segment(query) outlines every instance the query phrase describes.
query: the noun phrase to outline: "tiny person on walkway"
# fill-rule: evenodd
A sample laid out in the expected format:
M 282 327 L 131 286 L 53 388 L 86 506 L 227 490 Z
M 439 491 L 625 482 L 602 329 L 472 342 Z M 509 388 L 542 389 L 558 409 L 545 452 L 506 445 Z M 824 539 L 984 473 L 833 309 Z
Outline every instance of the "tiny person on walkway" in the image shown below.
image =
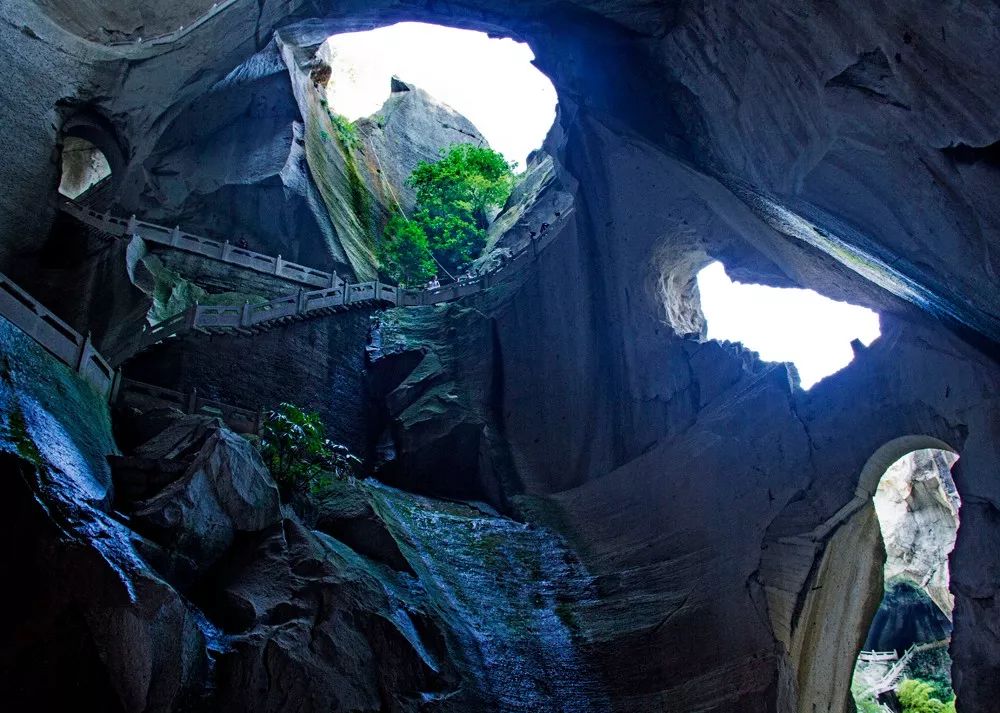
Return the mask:
M 435 289 L 440 287 L 441 285 L 436 274 L 427 284 L 427 289 Z

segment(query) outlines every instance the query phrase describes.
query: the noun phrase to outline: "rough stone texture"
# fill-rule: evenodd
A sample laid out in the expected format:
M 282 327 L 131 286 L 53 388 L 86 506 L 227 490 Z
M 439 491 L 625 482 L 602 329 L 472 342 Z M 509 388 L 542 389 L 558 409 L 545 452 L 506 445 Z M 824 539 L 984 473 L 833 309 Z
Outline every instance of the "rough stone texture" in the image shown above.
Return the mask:
M 947 616 L 935 602 L 929 598 L 923 589 L 907 581 L 898 581 L 887 587 L 886 593 L 876 613 L 864 645 L 865 650 L 884 651 L 894 650 L 903 652 L 912 645 L 942 641 L 951 634 L 951 624 Z
M 198 567 L 209 567 L 222 556 L 239 534 L 258 532 L 278 522 L 280 518 L 280 505 L 278 489 L 257 453 L 246 440 L 219 426 L 203 440 L 203 445 L 184 475 L 144 502 L 139 503 L 134 515 L 135 528 L 142 532 L 155 533 L 155 538 L 174 555 L 191 560 Z
M 1000 320 L 996 151 L 1000 81 L 996 5 L 982 0 L 949 7 L 917 0 L 894 5 L 600 2 L 443 5 L 405 2 L 329 5 L 322 19 L 306 1 L 239 3 L 220 21 L 169 49 L 107 50 L 82 42 L 48 18 L 70 4 L 50 0 L 48 15 L 26 0 L 0 8 L 0 52 L 10 70 L 0 90 L 5 152 L 0 218 L 5 268 L 43 243 L 52 214 L 37 200 L 56 188 L 54 154 L 60 99 L 93 104 L 112 119 L 130 158 L 123 177 L 122 206 L 136 206 L 150 181 L 145 167 L 167 126 L 269 42 L 272 28 L 301 49 L 333 32 L 403 19 L 440 21 L 529 39 L 560 94 L 561 118 L 546 146 L 567 186 L 575 179 L 574 214 L 559 226 L 559 252 L 544 254 L 530 275 L 479 305 L 492 339 L 472 341 L 459 361 L 476 367 L 492 354 L 491 416 L 537 515 L 559 525 L 595 576 L 593 597 L 570 591 L 567 607 L 588 660 L 597 667 L 614 709 L 641 712 L 673 707 L 722 713 L 845 711 L 850 667 L 877 602 L 879 550 L 868 503 L 886 466 L 910 450 L 946 445 L 960 454 L 955 480 L 963 499 L 962 524 L 951 560 L 955 604 L 952 652 L 960 711 L 989 711 L 1000 696 L 1000 552 L 1000 446 L 996 345 Z M 738 275 L 776 284 L 805 286 L 882 311 L 885 334 L 849 368 L 805 393 L 792 389 L 785 368 L 767 369 L 723 346 L 679 340 L 668 325 L 661 285 L 684 292 L 701 257 L 723 259 Z M 483 413 L 481 378 L 449 370 L 444 388 Z M 677 312 L 696 315 L 696 298 L 686 293 Z M 117 2 L 88 17 L 105 26 Z M 442 427 L 454 422 L 454 411 L 442 410 Z M 598 698 L 585 686 L 574 700 Z
M 76 708 L 87 711 L 170 711 L 183 707 L 185 700 L 197 695 L 206 664 L 204 641 L 210 630 L 176 592 L 151 571 L 134 550 L 128 529 L 107 515 L 111 478 L 105 455 L 116 452 L 106 411 L 96 393 L 6 321 L 0 321 L 4 360 L 0 396 L 3 416 L 0 445 L 2 451 L 4 528 L 8 544 L 2 551 L 4 572 L 17 584 L 8 594 L 7 622 L 0 637 L 0 690 L 7 706 L 15 710 Z
M 942 451 L 924 450 L 909 454 L 887 470 L 879 484 L 874 500 L 887 553 L 884 575 L 887 585 L 901 576 L 921 586 L 940 610 L 951 616 L 953 597 L 949 590 L 948 556 L 953 549 L 958 525 L 958 496 L 949 470 L 956 459 L 954 454 Z
M 365 153 L 367 180 L 379 197 L 383 212 L 391 213 L 400 210 L 410 215 L 416 198 L 414 189 L 406 184 L 407 178 L 421 161 L 433 162 L 440 158 L 440 151 L 452 145 L 468 143 L 487 146 L 487 141 L 469 120 L 419 87 L 394 79 L 391 95 L 374 115 L 358 122 L 359 132 L 366 146 Z
M 377 440 L 380 453 L 379 479 L 415 492 L 486 501 L 502 507 L 508 495 L 516 491 L 509 453 L 495 424 L 495 396 L 502 387 L 497 371 L 499 367 L 491 324 L 476 310 L 447 305 L 407 310 L 396 309 L 382 315 L 369 355 L 372 363 L 373 398 L 384 403 L 376 429 L 382 431 Z
M 148 180 L 138 212 L 149 221 L 182 225 L 185 230 L 217 239 L 246 240 L 252 249 L 324 269 L 344 272 L 350 269 L 306 164 L 303 128 L 299 111 L 291 93 L 287 71 L 273 45 L 214 86 L 208 94 L 172 119 L 148 160 Z
M 365 384 L 365 350 L 370 318 L 369 313 L 359 310 L 276 327 L 251 338 L 238 335 L 192 335 L 160 345 L 126 363 L 125 374 L 131 378 L 185 392 L 197 387 L 200 396 L 251 409 L 272 408 L 285 401 L 292 401 L 301 408 L 318 411 L 327 425 L 329 437 L 363 454 L 368 444 L 367 388 Z

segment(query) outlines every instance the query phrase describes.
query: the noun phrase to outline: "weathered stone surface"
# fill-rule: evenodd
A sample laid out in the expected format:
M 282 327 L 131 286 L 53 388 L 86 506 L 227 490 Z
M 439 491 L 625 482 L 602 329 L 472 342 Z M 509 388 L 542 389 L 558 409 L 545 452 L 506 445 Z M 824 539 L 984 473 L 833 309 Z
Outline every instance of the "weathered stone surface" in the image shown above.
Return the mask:
M 898 580 L 886 588 L 886 593 L 876 613 L 864 645 L 865 650 L 884 651 L 904 651 L 912 645 L 942 641 L 951 634 L 951 624 L 947 616 L 923 589 L 909 581 Z
M 542 256 L 530 275 L 478 304 L 482 325 L 462 327 L 492 336 L 461 358 L 477 372 L 467 378 L 443 359 L 447 385 L 478 416 L 487 393 L 490 417 L 528 493 L 555 495 L 546 506 L 595 572 L 596 601 L 574 594 L 569 609 L 618 710 L 653 711 L 669 706 L 723 712 L 846 710 L 849 669 L 873 609 L 879 552 L 867 504 L 887 457 L 944 443 L 961 454 L 955 478 L 966 505 L 951 565 L 955 607 L 952 652 L 960 710 L 989 711 L 1000 696 L 999 574 L 1000 418 L 995 344 L 998 334 L 996 160 L 998 86 L 997 9 L 982 1 L 944 8 L 917 0 L 890 7 L 829 3 L 790 7 L 725 1 L 697 7 L 628 2 L 415 4 L 336 5 L 318 19 L 314 2 L 237 3 L 225 18 L 167 49 L 106 50 L 78 40 L 82 22 L 106 25 L 118 3 L 80 6 L 79 23 L 49 20 L 68 3 L 17 1 L 0 8 L 0 53 L 9 71 L 0 93 L 6 146 L 0 216 L 5 270 L 44 241 L 52 214 L 38 198 L 54 190 L 58 103 L 92 104 L 112 118 L 128 151 L 121 205 L 134 208 L 153 179 L 145 170 L 161 135 L 184 112 L 267 43 L 273 27 L 302 48 L 334 31 L 405 19 L 436 20 L 528 38 L 560 93 L 563 121 L 546 146 L 560 170 L 576 179 L 574 215 L 560 226 L 559 252 Z M 876 307 L 885 317 L 885 335 L 850 368 L 804 395 L 791 387 L 785 369 L 763 372 L 726 348 L 676 339 L 666 322 L 661 276 L 699 266 L 692 254 L 723 259 L 746 278 L 805 286 Z M 423 433 L 448 433 L 456 413 L 424 409 Z M 494 362 L 487 390 L 477 370 L 488 357 Z M 688 294 L 680 311 L 696 315 L 696 300 Z M 451 477 L 472 483 L 483 470 Z M 672 283 L 683 289 L 690 277 L 678 273 Z M 956 335 L 945 323 L 971 328 Z
M 273 407 L 290 400 L 301 408 L 318 411 L 323 417 L 330 438 L 357 453 L 365 453 L 368 445 L 368 400 L 365 380 L 366 346 L 370 315 L 366 310 L 354 310 L 346 313 L 317 318 L 273 328 L 254 336 L 196 334 L 160 345 L 129 362 L 126 371 L 131 378 L 188 393 L 195 387 L 203 397 L 252 409 Z
M 280 518 L 280 501 L 278 489 L 257 453 L 245 439 L 217 426 L 205 438 L 203 444 L 184 475 L 147 501 L 139 504 L 134 516 L 137 529 L 151 533 L 153 538 L 169 549 L 195 561 L 201 569 L 210 566 L 228 549 L 239 534 L 257 532 L 275 524 Z
M 313 534 L 290 519 L 250 543 L 217 574 L 218 598 L 205 606 L 225 623 L 234 635 L 231 651 L 221 658 L 219 676 L 219 711 L 282 711 L 291 699 L 301 711 L 417 711 L 421 701 L 446 684 L 435 661 L 444 651 L 427 652 L 417 629 L 433 644 L 434 626 L 419 608 L 419 599 L 407 595 L 403 582 L 381 581 L 348 549 L 331 538 Z M 273 684 L 275 676 L 283 682 L 278 687 Z
M 8 623 L 0 637 L 0 690 L 6 705 L 14 710 L 76 708 L 86 711 L 173 711 L 198 695 L 207 663 L 203 642 L 211 630 L 171 587 L 153 573 L 132 547 L 129 530 L 106 514 L 111 474 L 104 456 L 116 451 L 105 406 L 90 388 L 8 323 L 1 322 L 5 373 L 0 385 L 3 418 L 0 438 L 5 544 L 0 555 L 12 586 L 5 600 Z
M 958 509 L 960 505 L 950 469 L 957 457 L 952 453 L 936 450 L 924 450 L 910 453 L 887 470 L 879 484 L 874 500 L 887 553 L 884 575 L 887 585 L 901 577 L 921 586 L 941 611 L 950 616 L 953 605 L 953 597 L 949 590 L 948 556 L 954 547 L 956 532 L 959 524 Z

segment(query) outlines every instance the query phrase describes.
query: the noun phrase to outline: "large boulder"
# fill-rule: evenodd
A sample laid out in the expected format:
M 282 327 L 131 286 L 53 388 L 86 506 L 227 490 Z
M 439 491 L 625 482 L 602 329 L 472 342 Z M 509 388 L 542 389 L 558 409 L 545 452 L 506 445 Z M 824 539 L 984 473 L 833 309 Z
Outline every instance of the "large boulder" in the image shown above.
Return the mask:
M 239 534 L 257 532 L 271 526 L 280 519 L 280 498 L 278 489 L 256 451 L 245 439 L 223 428 L 216 427 L 205 439 L 203 445 L 183 476 L 140 505 L 134 515 L 135 526 L 172 551 L 187 557 L 200 569 L 210 566 L 227 550 Z

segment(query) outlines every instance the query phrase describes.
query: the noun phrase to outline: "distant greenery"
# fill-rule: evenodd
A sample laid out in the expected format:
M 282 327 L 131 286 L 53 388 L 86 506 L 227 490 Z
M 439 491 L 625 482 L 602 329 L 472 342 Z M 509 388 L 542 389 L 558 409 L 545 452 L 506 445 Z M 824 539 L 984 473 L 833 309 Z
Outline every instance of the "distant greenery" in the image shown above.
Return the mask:
M 933 689 L 931 696 L 945 702 L 954 698 L 950 673 L 951 659 L 947 649 L 942 647 L 917 653 L 912 659 L 906 669 L 907 678 L 918 679 L 931 685 Z
M 328 110 L 331 121 L 336 132 L 337 137 L 345 149 L 352 150 L 356 149 L 360 144 L 360 139 L 357 128 L 354 124 L 341 115 Z
M 428 281 L 436 273 L 436 266 L 431 254 L 426 233 L 422 227 L 414 221 L 409 221 L 400 215 L 394 215 L 386 226 L 384 238 L 380 245 L 379 260 L 384 271 L 402 284 L 414 285 Z
M 322 489 L 333 477 L 345 477 L 354 473 L 361 462 L 346 447 L 335 443 L 326 438 L 324 426 L 318 413 L 305 411 L 290 403 L 283 403 L 267 414 L 260 441 L 260 451 L 264 461 L 285 497 L 297 492 L 315 492 Z
M 902 707 L 903 713 L 955 713 L 955 699 L 943 703 L 939 698 L 935 697 L 936 691 L 934 686 L 928 682 L 917 679 L 907 679 L 900 684 L 897 690 L 897 697 Z
M 487 147 L 460 144 L 441 151 L 441 160 L 429 163 L 421 162 L 406 181 L 416 190 L 416 204 L 413 218 L 408 221 L 402 216 L 394 217 L 387 225 L 378 253 L 383 270 L 401 284 L 420 284 L 435 274 L 434 259 L 451 274 L 456 274 L 466 269 L 484 248 L 491 210 L 502 207 L 513 188 L 515 163 L 508 162 L 501 154 Z

